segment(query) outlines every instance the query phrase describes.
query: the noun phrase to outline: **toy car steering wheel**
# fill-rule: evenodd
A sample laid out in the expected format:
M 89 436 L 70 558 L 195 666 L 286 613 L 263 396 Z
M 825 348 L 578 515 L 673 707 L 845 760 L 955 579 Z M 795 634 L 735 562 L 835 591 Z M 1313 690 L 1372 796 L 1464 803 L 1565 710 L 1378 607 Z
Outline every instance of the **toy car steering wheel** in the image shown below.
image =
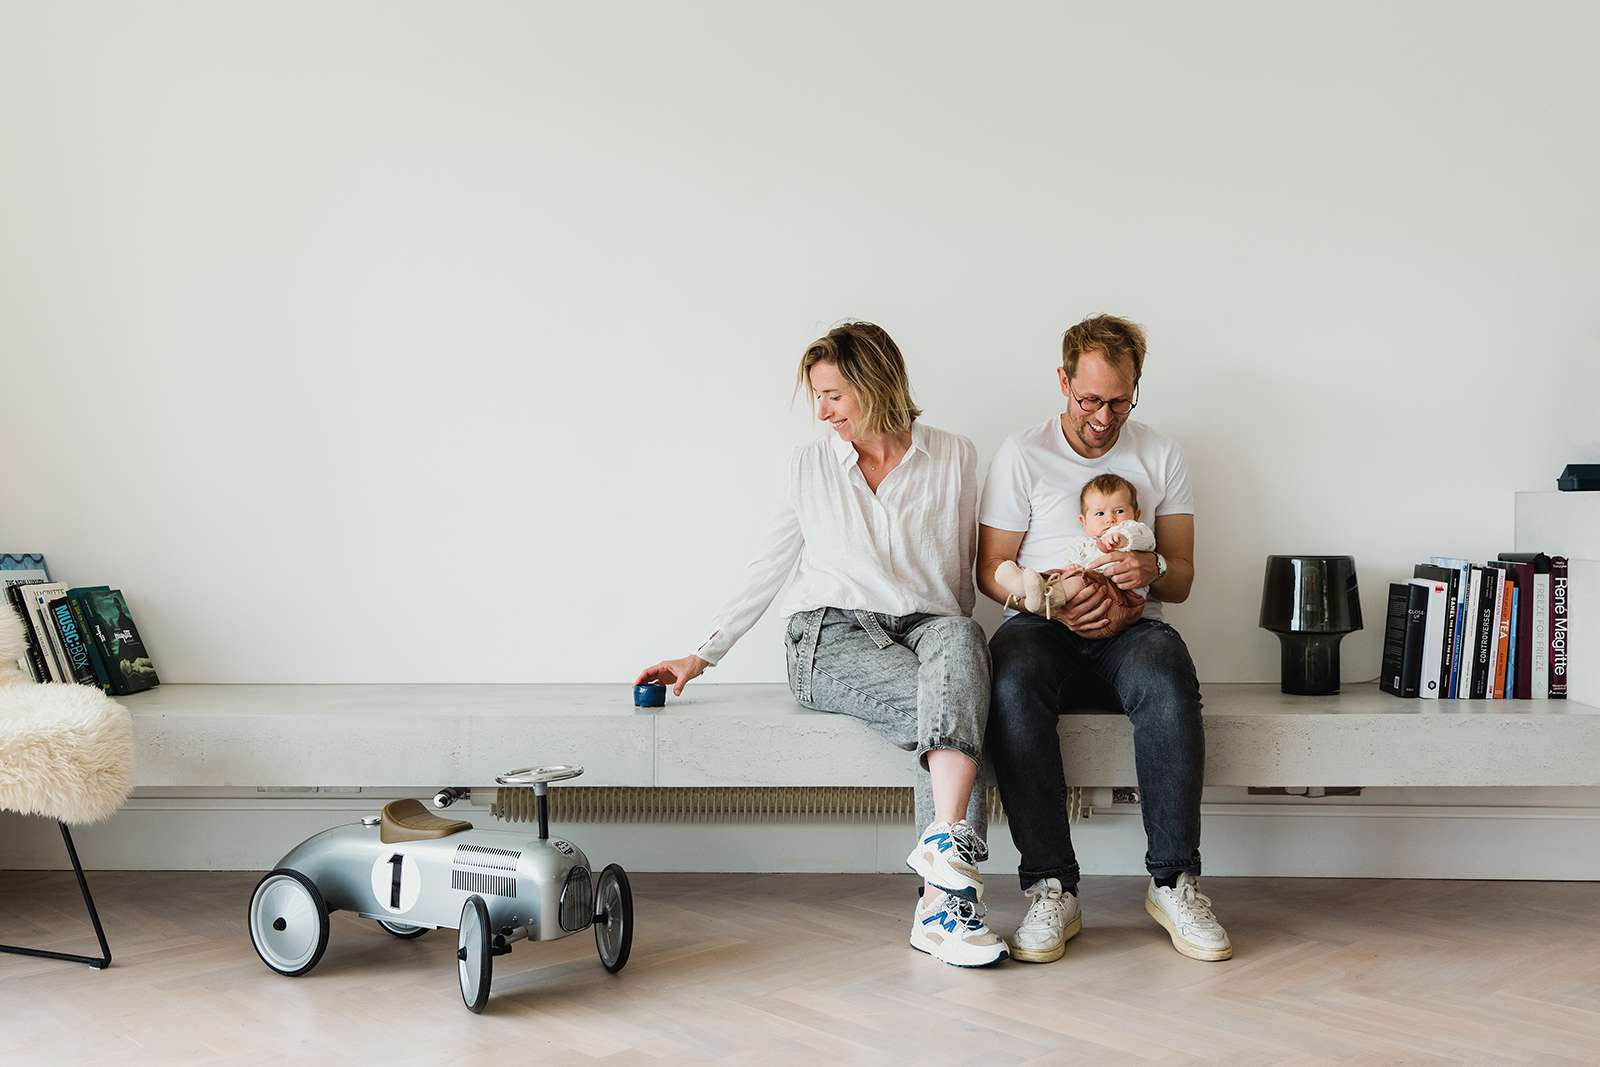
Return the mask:
M 512 770 L 496 777 L 497 784 L 508 786 L 528 786 L 542 784 L 574 778 L 585 772 L 581 766 L 567 765 L 552 765 L 547 766 L 523 768 Z

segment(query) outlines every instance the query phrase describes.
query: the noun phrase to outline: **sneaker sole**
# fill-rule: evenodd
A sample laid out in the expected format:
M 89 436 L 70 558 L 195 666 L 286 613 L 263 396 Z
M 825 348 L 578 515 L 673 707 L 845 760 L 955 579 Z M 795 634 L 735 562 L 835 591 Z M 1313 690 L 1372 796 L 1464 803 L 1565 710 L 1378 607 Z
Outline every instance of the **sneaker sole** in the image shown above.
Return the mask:
M 1082 931 L 1082 916 L 1080 912 L 1064 929 L 1062 941 L 1052 949 L 1036 951 L 1013 946 L 1011 956 L 1021 962 L 1038 963 L 1051 963 L 1065 956 L 1067 942 Z
M 1174 927 L 1165 912 L 1154 902 L 1147 897 L 1145 901 L 1145 911 L 1167 931 L 1173 946 L 1179 953 L 1189 958 L 1201 961 L 1212 962 L 1228 960 L 1234 955 L 1231 946 L 1223 949 L 1206 949 L 1192 944 L 1183 939 Z
M 1004 950 L 992 960 L 980 963 L 959 963 L 948 960 L 929 949 L 912 942 L 908 945 L 914 950 L 926 955 L 946 965 L 963 969 L 980 969 L 993 966 L 1008 958 L 1009 952 Z
M 981 901 L 983 894 L 983 883 L 979 881 L 972 885 L 953 886 L 936 881 L 931 877 L 931 865 L 925 869 L 914 862 L 918 854 L 914 852 L 906 859 L 906 867 L 924 879 L 929 884 L 947 892 L 954 893 L 975 901 Z

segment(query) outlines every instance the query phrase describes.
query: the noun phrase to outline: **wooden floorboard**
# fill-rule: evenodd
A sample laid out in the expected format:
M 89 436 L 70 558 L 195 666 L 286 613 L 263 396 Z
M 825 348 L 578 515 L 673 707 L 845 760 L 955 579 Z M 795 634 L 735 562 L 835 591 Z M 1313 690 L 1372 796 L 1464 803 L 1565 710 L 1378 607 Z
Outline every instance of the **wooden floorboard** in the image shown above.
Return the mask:
M 635 875 L 638 930 L 631 963 L 619 977 L 602 971 L 587 933 L 497 957 L 490 1007 L 475 1017 L 459 1004 L 450 933 L 399 942 L 365 920 L 336 913 L 328 953 L 313 973 L 297 980 L 272 975 L 253 954 L 243 920 L 255 874 L 100 872 L 90 876 L 116 961 L 108 971 L 0 954 L 0 1063 L 267 1064 L 363 1061 L 391 1065 L 467 1062 L 729 1064 L 922 1062 L 990 1064 L 1179 1063 L 1593 1064 L 1600 1061 L 1600 889 L 1589 883 L 1206 879 L 1237 950 L 1233 961 L 1206 964 L 1179 957 L 1142 908 L 1142 879 L 1099 877 L 1084 881 L 1085 930 L 1059 963 L 967 971 L 944 967 L 906 947 L 913 881 L 899 876 Z M 69 873 L 0 871 L 0 942 L 87 953 L 94 942 Z M 991 923 L 1008 935 L 1025 904 L 1010 879 L 991 883 Z

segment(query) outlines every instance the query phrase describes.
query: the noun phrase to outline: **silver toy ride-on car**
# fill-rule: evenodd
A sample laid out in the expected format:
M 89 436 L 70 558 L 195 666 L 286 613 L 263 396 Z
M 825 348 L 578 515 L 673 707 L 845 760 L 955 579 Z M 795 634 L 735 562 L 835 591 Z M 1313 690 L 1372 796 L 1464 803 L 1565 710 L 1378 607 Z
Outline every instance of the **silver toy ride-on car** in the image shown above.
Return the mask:
M 515 941 L 553 941 L 593 926 L 600 961 L 609 973 L 619 972 L 628 960 L 634 930 L 630 884 L 621 866 L 611 864 L 594 877 L 587 856 L 571 842 L 548 837 L 548 784 L 581 775 L 582 767 L 554 766 L 514 770 L 495 779 L 503 787 L 532 787 L 537 803 L 538 837 L 515 831 L 474 829 L 471 823 L 435 816 L 415 799 L 391 801 L 378 816 L 318 833 L 292 850 L 257 884 L 248 909 L 248 928 L 255 950 L 269 968 L 290 978 L 308 973 L 321 959 L 329 941 L 329 912 L 343 909 L 374 920 L 395 937 L 411 939 L 437 928 L 456 928 L 458 974 L 463 1002 L 473 1012 L 481 1012 L 489 997 L 493 957 L 509 953 Z M 445 807 L 463 791 L 447 788 L 435 796 L 435 804 Z

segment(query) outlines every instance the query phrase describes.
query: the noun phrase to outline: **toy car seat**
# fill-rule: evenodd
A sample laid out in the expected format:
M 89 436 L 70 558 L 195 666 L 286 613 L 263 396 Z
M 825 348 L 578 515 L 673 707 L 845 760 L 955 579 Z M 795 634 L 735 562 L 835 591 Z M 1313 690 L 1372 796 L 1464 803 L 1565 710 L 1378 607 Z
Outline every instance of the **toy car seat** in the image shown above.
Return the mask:
M 437 839 L 473 828 L 470 822 L 443 818 L 429 813 L 419 800 L 409 798 L 390 801 L 381 811 L 380 842 L 387 843 Z

